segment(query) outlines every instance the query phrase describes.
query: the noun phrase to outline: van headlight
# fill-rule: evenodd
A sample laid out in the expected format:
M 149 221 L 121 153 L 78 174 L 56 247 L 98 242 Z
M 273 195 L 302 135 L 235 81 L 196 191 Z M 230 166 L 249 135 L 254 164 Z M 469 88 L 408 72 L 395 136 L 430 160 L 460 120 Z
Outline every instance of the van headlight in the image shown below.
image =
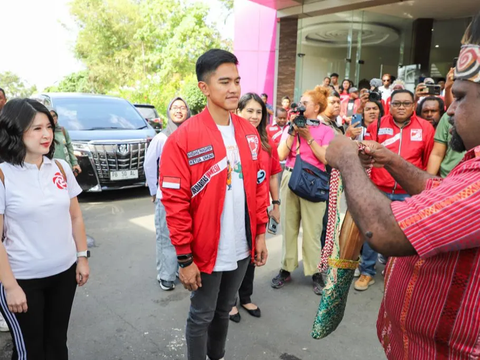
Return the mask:
M 78 157 L 88 157 L 90 153 L 90 151 L 88 145 L 89 144 L 79 143 L 72 143 L 72 144 L 74 151 L 74 155 Z

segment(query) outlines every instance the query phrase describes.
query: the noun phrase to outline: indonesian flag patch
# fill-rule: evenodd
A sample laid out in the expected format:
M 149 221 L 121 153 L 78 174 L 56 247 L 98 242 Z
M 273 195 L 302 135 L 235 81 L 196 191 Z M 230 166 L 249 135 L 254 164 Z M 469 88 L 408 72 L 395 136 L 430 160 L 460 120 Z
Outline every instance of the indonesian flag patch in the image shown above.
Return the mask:
M 181 179 L 176 177 L 164 177 L 163 180 L 162 184 L 162 188 L 171 189 L 180 189 L 181 185 Z

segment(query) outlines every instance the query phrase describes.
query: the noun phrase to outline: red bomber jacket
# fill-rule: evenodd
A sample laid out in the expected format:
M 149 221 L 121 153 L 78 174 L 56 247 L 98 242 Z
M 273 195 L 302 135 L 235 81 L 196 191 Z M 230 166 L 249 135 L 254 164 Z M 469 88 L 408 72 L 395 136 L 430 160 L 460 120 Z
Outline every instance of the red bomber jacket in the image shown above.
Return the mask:
M 166 211 L 166 218 L 171 240 L 178 255 L 182 255 L 192 253 L 196 264 L 201 272 L 211 273 L 215 265 L 220 238 L 221 216 L 224 204 L 227 184 L 227 153 L 222 136 L 207 107 L 203 112 L 189 119 L 169 137 L 162 152 L 159 181 L 162 193 L 162 202 Z M 256 235 L 265 233 L 268 220 L 267 209 L 267 181 L 261 181 L 257 185 L 257 176 L 264 180 L 260 159 L 261 143 L 257 130 L 247 121 L 236 115 L 231 114 L 242 167 L 246 204 L 245 224 L 247 241 L 253 257 L 255 253 L 255 241 Z
M 376 129 L 378 125 L 376 121 L 369 125 L 365 136 L 365 140 L 373 140 L 383 145 L 420 169 L 426 170 L 431 152 L 433 148 L 435 131 L 432 125 L 427 121 L 413 114 L 409 122 L 402 128 L 398 127 L 391 114 L 384 116 L 381 120 L 380 129 Z M 381 191 L 392 194 L 406 194 L 406 192 L 384 168 L 377 168 L 373 167 L 371 174 L 371 180 Z

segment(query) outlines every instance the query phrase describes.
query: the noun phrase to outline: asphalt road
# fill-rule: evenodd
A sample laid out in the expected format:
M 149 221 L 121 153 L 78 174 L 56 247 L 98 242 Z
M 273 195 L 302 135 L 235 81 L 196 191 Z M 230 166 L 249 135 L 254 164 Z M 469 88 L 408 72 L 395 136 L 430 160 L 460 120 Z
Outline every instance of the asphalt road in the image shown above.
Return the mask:
M 189 294 L 180 284 L 173 292 L 163 292 L 157 284 L 155 270 L 155 252 L 154 205 L 150 202 L 146 188 L 132 190 L 83 195 L 80 200 L 88 234 L 97 241 L 90 260 L 91 276 L 89 283 L 77 291 L 69 331 L 70 360 L 84 360 L 185 359 L 184 329 L 189 303 Z M 304 277 L 302 268 L 293 273 L 293 280 L 281 290 L 275 290 L 270 287 L 270 281 L 279 269 L 281 250 L 281 236 L 269 236 L 267 242 L 269 253 L 269 260 L 266 266 L 257 269 L 253 299 L 262 311 L 262 317 L 257 320 L 241 310 L 242 319 L 239 324 L 230 323 L 226 360 L 313 360 L 360 359 L 379 360 L 385 358 L 376 336 L 376 319 L 382 295 L 383 279 L 379 273 L 376 278 L 377 282 L 367 292 L 350 291 L 346 313 L 343 321 L 335 332 L 324 340 L 314 340 L 309 336 L 320 298 L 312 292 L 310 278 Z M 0 333 L 0 360 L 10 359 L 11 347 L 9 334 Z

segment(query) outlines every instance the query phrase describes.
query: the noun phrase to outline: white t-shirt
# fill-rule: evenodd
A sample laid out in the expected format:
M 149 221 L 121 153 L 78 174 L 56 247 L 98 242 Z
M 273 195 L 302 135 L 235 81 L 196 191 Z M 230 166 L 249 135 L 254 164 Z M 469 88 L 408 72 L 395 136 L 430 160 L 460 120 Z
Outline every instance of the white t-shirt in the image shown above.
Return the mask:
M 13 273 L 16 279 L 28 279 L 49 277 L 60 273 L 71 267 L 76 261 L 76 246 L 73 238 L 71 217 L 69 212 L 70 200 L 82 192 L 69 165 L 63 160 L 57 159 L 62 166 L 67 178 L 65 182 L 60 170 L 54 161 L 45 157 L 40 170 L 36 165 L 25 163 L 23 167 L 6 163 L 0 164 L 4 175 L 5 185 L 0 180 L 0 214 L 4 214 L 4 231 L 5 237 L 4 244 Z
M 158 168 L 160 164 L 160 160 L 163 148 L 168 138 L 166 135 L 161 132 L 154 137 L 148 147 L 146 154 L 144 164 L 144 168 L 147 182 L 150 192 L 151 197 L 156 194 L 156 198 L 160 200 L 162 197 L 162 193 L 158 184 Z
M 388 89 L 383 86 L 380 86 L 379 88 L 379 92 L 380 90 L 382 96 L 382 100 L 384 100 L 386 102 L 393 92 L 391 87 L 388 88 Z
M 229 174 L 227 180 L 226 194 L 221 219 L 221 225 L 220 238 L 216 262 L 213 271 L 217 272 L 224 271 L 231 271 L 237 269 L 237 262 L 250 256 L 250 252 L 247 241 L 245 223 L 245 197 L 242 168 L 240 158 L 238 147 L 235 138 L 235 130 L 231 120 L 228 126 L 217 126 L 221 133 L 226 148 L 228 163 L 227 168 Z

